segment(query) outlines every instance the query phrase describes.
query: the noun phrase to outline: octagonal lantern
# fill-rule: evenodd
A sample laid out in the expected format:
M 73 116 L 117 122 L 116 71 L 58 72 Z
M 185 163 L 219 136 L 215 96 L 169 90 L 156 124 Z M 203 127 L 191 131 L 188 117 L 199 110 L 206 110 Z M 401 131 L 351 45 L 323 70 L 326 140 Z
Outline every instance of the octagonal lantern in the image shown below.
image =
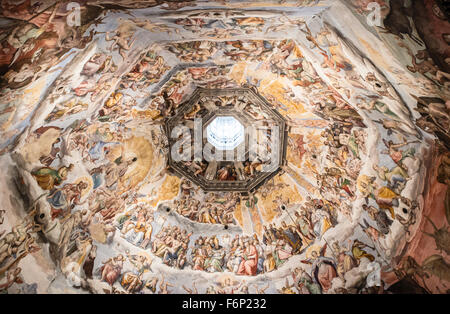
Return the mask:
M 221 150 L 231 150 L 235 149 L 238 145 L 243 143 L 245 139 L 245 128 L 235 117 L 231 116 L 217 116 L 207 127 L 207 138 L 208 142 L 212 144 L 216 149 Z
M 287 132 L 285 120 L 261 95 L 251 88 L 209 89 L 197 88 L 186 102 L 179 106 L 174 116 L 169 119 L 165 125 L 169 144 L 169 166 L 173 171 L 195 183 L 206 191 L 222 191 L 253 192 L 267 180 L 275 175 L 285 161 Z

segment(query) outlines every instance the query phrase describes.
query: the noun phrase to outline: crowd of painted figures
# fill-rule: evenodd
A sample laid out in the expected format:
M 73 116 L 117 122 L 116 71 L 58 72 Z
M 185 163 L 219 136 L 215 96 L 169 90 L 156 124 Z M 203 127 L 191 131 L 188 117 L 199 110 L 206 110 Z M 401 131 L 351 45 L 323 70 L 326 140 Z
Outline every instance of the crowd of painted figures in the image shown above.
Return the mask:
M 206 194 L 202 200 L 192 198 L 195 194 L 189 189 L 193 186 L 187 180 L 182 183 L 182 193 L 180 199 L 174 199 L 174 206 L 177 213 L 191 220 L 202 223 L 219 224 L 226 225 L 235 224 L 234 211 L 240 202 L 240 196 L 236 193 L 227 193 L 223 198 L 214 193 Z
M 304 227 L 301 234 L 296 227 L 283 223 L 280 228 L 276 228 L 272 225 L 265 229 L 262 244 L 256 235 L 250 236 L 244 236 L 236 235 L 231 239 L 220 241 L 217 236 L 199 236 L 196 240 L 191 240 L 192 234 L 177 226 L 171 226 L 163 227 L 157 235 L 151 245 L 151 250 L 154 255 L 160 257 L 165 264 L 181 269 L 188 268 L 195 270 L 211 272 L 232 272 L 238 275 L 252 276 L 274 270 L 285 262 L 292 255 L 298 253 L 302 246 L 302 239 L 300 235 L 309 231 L 308 227 Z M 362 258 L 366 258 L 372 261 L 376 258 L 371 254 L 366 252 L 367 245 L 358 240 L 349 241 L 347 247 L 335 242 L 331 246 L 329 256 L 325 256 L 327 249 L 326 245 L 318 250 L 312 251 L 310 258 L 301 262 L 312 265 L 311 274 L 300 268 L 296 268 L 293 272 L 294 284 L 300 293 L 309 293 L 314 294 L 326 292 L 330 289 L 332 280 L 337 277 L 344 279 L 345 273 L 358 266 Z M 117 280 L 121 280 L 121 285 L 129 292 L 127 273 L 122 273 L 123 255 L 118 255 L 117 257 L 107 260 L 101 268 L 101 278 L 112 286 Z M 144 284 L 141 277 L 143 268 L 139 265 L 140 273 L 134 276 L 139 282 L 139 289 L 150 286 L 151 282 Z M 311 232 L 304 237 L 305 241 L 312 240 L 316 236 Z M 146 258 L 141 256 L 140 265 L 144 265 Z M 306 218 L 297 215 L 299 221 Z M 187 252 L 192 252 L 189 258 Z M 193 245 L 189 246 L 190 241 Z
M 180 269 L 188 269 L 211 272 L 231 272 L 237 275 L 253 276 L 275 270 L 288 260 L 292 255 L 299 253 L 304 246 L 302 242 L 309 243 L 320 234 L 318 228 L 312 228 L 304 214 L 296 213 L 296 224 L 287 225 L 284 221 L 277 229 L 272 223 L 266 228 L 261 242 L 255 234 L 251 236 L 245 236 L 237 234 L 232 238 L 225 236 L 200 236 L 193 240 L 193 234 L 175 225 L 169 226 L 163 226 L 151 241 L 146 241 L 151 237 L 152 229 L 151 224 L 146 223 L 147 228 L 139 228 L 138 224 L 131 221 L 135 215 L 143 218 L 148 211 L 140 207 L 136 214 L 128 220 L 121 216 L 118 220 L 122 227 L 121 232 L 127 240 L 146 249 L 148 245 L 152 253 L 161 259 L 164 264 Z M 343 279 L 346 272 L 357 266 L 363 257 L 372 261 L 376 258 L 364 249 L 369 246 L 356 239 L 348 243 L 347 248 L 337 242 L 332 243 L 331 254 L 325 255 L 327 247 L 325 246 L 319 250 L 313 250 L 309 259 L 301 262 L 313 265 L 311 273 L 307 274 L 299 268 L 294 271 L 295 276 L 300 276 L 298 286 L 306 289 L 305 293 L 317 293 L 326 292 L 330 289 L 332 280 L 338 276 Z M 125 278 L 117 264 L 123 263 L 123 256 L 120 255 L 105 262 L 110 267 L 102 266 L 101 279 L 112 285 L 122 277 L 121 285 L 126 288 L 123 283 Z M 323 228 L 328 228 L 332 225 L 325 217 L 321 223 L 327 225 Z
M 276 270 L 292 256 L 301 253 L 317 238 L 322 237 L 325 232 L 334 225 L 330 213 L 332 206 L 318 199 L 308 199 L 307 203 L 294 213 L 295 220 L 288 224 L 283 220 L 278 228 L 274 223 L 264 226 L 264 232 L 261 239 L 255 234 L 251 236 L 245 236 L 237 234 L 231 239 L 228 235 L 200 236 L 194 238 L 193 234 L 175 225 L 162 227 L 157 234 L 152 237 L 153 230 L 157 225 L 153 226 L 153 211 L 137 205 L 134 210 L 118 216 L 116 220 L 116 225 L 125 239 L 134 245 L 149 250 L 165 264 L 178 269 L 188 269 L 212 272 L 231 272 L 239 275 L 252 276 Z M 325 278 L 318 276 L 320 286 L 318 291 L 329 289 L 331 280 L 337 276 L 344 278 L 345 273 L 357 265 L 361 257 L 368 257 L 372 262 L 375 257 L 363 250 L 367 245 L 356 239 L 350 248 L 344 250 L 338 242 L 333 243 L 332 254 L 329 258 L 332 263 L 325 263 L 323 267 L 332 267 L 334 276 Z M 365 204 L 364 207 L 378 224 L 385 221 L 390 222 L 389 218 L 379 213 L 374 207 L 368 208 Z M 311 256 L 312 262 L 319 257 L 324 260 L 323 253 L 314 251 Z M 390 225 L 384 225 L 382 232 L 387 234 Z M 320 262 L 313 270 L 322 265 Z

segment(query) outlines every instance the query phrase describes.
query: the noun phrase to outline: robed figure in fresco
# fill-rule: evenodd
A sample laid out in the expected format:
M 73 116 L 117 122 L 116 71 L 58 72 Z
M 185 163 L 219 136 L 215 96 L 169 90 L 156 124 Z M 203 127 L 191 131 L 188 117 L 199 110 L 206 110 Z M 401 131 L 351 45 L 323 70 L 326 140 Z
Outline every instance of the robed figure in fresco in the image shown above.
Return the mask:
M 68 172 L 72 170 L 74 166 L 71 164 L 67 167 L 63 166 L 57 170 L 49 167 L 44 167 L 32 172 L 31 173 L 36 180 L 39 186 L 44 190 L 52 190 L 54 187 L 59 185 L 67 178 Z
M 252 276 L 256 275 L 258 263 L 258 253 L 256 247 L 249 241 L 245 243 L 245 247 L 244 251 L 243 258 L 239 266 L 238 273 L 236 274 L 241 275 L 247 275 Z
M 322 292 L 327 292 L 331 288 L 332 284 L 332 280 L 338 276 L 337 273 L 335 262 L 333 259 L 324 256 L 326 249 L 327 245 L 323 245 L 325 246 L 320 250 L 320 253 L 316 251 L 311 251 L 311 259 L 300 261 L 303 263 L 312 264 L 312 270 L 311 277 L 314 278 L 315 282 L 319 284 L 321 288 Z

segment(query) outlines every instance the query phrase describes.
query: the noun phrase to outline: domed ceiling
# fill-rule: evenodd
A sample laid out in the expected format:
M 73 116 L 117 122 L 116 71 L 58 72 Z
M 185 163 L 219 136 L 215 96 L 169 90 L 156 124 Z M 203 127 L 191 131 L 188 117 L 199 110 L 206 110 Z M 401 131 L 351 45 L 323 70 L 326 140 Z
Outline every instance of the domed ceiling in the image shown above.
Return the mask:
M 449 205 L 448 201 L 450 62 L 448 10 L 441 1 L 428 0 L 406 1 L 309 1 L 87 1 L 66 3 L 1 0 L 0 64 L 2 75 L 0 101 L 0 161 L 5 172 L 0 180 L 0 293 L 244 293 L 447 293 L 450 279 Z

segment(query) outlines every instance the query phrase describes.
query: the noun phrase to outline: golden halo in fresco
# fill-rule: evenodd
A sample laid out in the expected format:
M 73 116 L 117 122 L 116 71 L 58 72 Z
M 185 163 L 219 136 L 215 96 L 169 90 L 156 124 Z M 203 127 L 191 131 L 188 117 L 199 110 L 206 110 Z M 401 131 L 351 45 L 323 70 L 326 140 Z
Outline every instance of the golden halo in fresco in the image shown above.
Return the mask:
M 87 176 L 82 176 L 84 177 L 80 177 L 76 180 L 75 180 L 74 184 L 77 184 L 83 181 L 84 182 L 88 185 L 87 188 L 83 189 L 81 192 L 81 197 L 83 197 L 89 192 L 92 190 L 93 184 L 92 178 Z

